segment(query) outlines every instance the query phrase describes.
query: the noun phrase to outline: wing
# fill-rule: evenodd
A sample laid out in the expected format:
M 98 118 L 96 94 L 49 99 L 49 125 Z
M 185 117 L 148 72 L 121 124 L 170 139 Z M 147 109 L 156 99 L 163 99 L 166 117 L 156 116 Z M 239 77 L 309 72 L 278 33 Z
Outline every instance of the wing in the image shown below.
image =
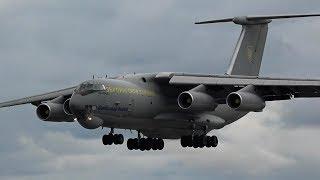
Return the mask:
M 70 87 L 72 88 L 68 88 L 60 90 L 47 93 L 39 95 L 32 96 L 15 100 L 6 102 L 0 103 L 0 108 L 5 107 L 13 106 L 18 105 L 26 104 L 30 103 L 34 105 L 39 105 L 41 102 L 51 100 L 60 96 L 67 96 L 65 97 L 71 96 L 73 92 L 76 87 Z
M 225 99 L 229 93 L 240 90 L 242 88 L 248 85 L 255 85 L 257 92 L 265 101 L 286 100 L 293 98 L 301 98 L 320 97 L 320 80 L 314 79 L 294 79 L 272 78 L 257 77 L 247 76 L 230 76 L 208 75 L 177 74 L 175 74 L 170 77 L 169 83 L 172 85 L 181 86 L 196 86 L 202 84 L 206 85 L 210 94 L 216 98 L 220 103 L 225 103 Z

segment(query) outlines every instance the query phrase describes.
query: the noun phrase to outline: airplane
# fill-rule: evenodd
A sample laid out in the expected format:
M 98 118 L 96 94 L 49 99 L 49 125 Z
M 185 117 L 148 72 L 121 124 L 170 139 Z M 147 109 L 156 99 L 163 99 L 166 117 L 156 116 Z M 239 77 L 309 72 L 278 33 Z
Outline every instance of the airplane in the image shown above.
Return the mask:
M 272 20 L 277 19 L 320 16 L 320 14 L 294 14 L 292 15 L 250 16 L 244 16 L 198 22 L 194 24 L 206 24 L 231 22 L 242 26 L 242 31 L 238 40 L 227 71 L 225 75 L 199 74 L 167 72 L 135 74 L 106 78 L 96 78 L 85 81 L 76 86 L 47 93 L 6 102 L 0 103 L 0 108 L 25 104 L 31 104 L 36 106 L 36 114 L 40 120 L 51 122 L 78 122 L 83 128 L 92 129 L 104 127 L 110 128 L 110 132 L 102 136 L 102 144 L 107 145 L 120 145 L 124 143 L 124 136 L 120 134 L 115 134 L 113 129 L 125 129 L 137 131 L 137 136 L 127 140 L 127 149 L 132 150 L 148 151 L 153 150 L 164 150 L 164 139 L 178 139 L 183 148 L 212 148 L 218 146 L 218 139 L 215 135 L 209 137 L 208 133 L 214 130 L 222 128 L 242 118 L 250 112 L 262 112 L 266 106 L 266 102 L 273 101 L 289 100 L 293 98 L 315 98 L 320 97 L 320 79 L 306 79 L 259 77 L 259 73 L 268 32 L 268 26 Z

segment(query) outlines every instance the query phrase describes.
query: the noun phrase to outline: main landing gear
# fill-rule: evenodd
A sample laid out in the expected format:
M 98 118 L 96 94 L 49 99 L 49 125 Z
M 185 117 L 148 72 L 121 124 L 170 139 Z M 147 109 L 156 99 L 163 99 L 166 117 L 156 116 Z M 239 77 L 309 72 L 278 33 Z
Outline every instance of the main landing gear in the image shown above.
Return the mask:
M 199 136 L 197 135 L 193 135 L 195 136 L 182 136 L 181 139 L 181 146 L 185 148 L 188 147 L 199 148 L 208 147 L 208 148 L 212 147 L 216 147 L 218 144 L 218 138 L 215 136 L 207 136 L 203 135 Z
M 163 139 L 151 138 L 141 138 L 140 140 L 137 138 L 133 138 L 135 139 L 128 139 L 127 144 L 127 148 L 130 150 L 138 150 L 142 151 L 157 150 L 162 150 L 164 147 L 164 143 Z
M 140 136 L 140 132 L 138 132 L 138 138 L 130 139 L 128 139 L 127 144 L 127 148 L 130 150 L 138 150 L 142 151 L 157 150 L 162 150 L 164 147 L 164 143 L 163 139 L 153 138 L 141 138 Z
M 102 141 L 104 145 L 110 145 L 114 144 L 116 145 L 120 145 L 124 143 L 124 138 L 122 134 L 114 134 L 113 135 L 114 131 L 112 128 L 111 131 L 108 135 L 105 135 L 102 137 Z
M 163 150 L 164 146 L 164 142 L 163 139 L 153 138 L 141 138 L 140 132 L 138 130 L 138 138 L 130 139 L 128 139 L 127 144 L 127 148 L 130 150 L 138 150 L 142 151 L 157 150 Z M 114 130 L 112 127 L 110 133 L 105 135 L 102 137 L 102 141 L 104 145 L 110 145 L 114 144 L 116 145 L 120 145 L 124 143 L 124 138 L 122 134 L 114 134 Z

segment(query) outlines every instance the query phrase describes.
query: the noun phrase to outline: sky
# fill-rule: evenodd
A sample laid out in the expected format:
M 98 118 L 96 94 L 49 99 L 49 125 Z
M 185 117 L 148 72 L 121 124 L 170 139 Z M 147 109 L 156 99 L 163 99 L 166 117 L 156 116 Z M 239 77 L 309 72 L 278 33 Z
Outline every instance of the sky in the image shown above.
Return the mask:
M 160 72 L 180 72 L 222 74 L 226 71 L 241 27 L 230 23 L 201 26 L 193 25 L 195 21 L 246 15 L 309 13 L 320 13 L 320 2 L 315 0 L 304 1 L 292 0 L 225 0 L 221 1 L 203 0 L 199 1 L 183 0 L 140 1 L 80 0 L 0 0 L 0 102 L 73 86 L 94 76 L 111 76 L 129 73 Z M 220 143 L 216 149 L 183 149 L 178 141 L 167 140 L 164 151 L 148 152 L 127 151 L 126 146 L 103 146 L 101 142 L 102 135 L 108 132 L 108 129 L 86 130 L 76 123 L 47 123 L 37 119 L 34 106 L 28 105 L 0 109 L 0 179 L 8 180 L 77 179 L 174 179 L 235 179 L 320 179 L 320 145 L 318 141 L 320 134 L 320 124 L 319 115 L 320 99 L 297 99 L 289 101 L 267 103 L 267 108 L 261 113 L 252 113 L 227 127 L 210 133 L 218 136 Z M 270 24 L 269 33 L 261 70 L 261 76 L 282 77 L 319 78 L 320 54 L 320 18 L 306 18 L 290 20 L 276 20 Z M 136 136 L 135 132 L 116 130 L 117 133 L 124 133 L 127 138 Z

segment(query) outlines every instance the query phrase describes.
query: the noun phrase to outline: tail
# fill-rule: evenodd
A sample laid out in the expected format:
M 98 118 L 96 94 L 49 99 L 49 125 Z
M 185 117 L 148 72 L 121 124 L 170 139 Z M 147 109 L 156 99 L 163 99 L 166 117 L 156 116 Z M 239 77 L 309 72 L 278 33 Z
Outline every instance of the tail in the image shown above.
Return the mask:
M 262 16 L 249 16 L 230 18 L 199 22 L 194 23 L 197 24 L 206 24 L 226 22 L 234 22 L 235 24 L 242 25 L 242 31 L 239 38 L 232 56 L 229 67 L 227 73 L 229 75 L 235 75 L 256 76 L 260 75 L 259 74 L 268 31 L 268 24 L 274 19 L 292 18 L 303 17 L 320 16 L 320 14 L 301 14 L 297 15 L 284 15 Z

